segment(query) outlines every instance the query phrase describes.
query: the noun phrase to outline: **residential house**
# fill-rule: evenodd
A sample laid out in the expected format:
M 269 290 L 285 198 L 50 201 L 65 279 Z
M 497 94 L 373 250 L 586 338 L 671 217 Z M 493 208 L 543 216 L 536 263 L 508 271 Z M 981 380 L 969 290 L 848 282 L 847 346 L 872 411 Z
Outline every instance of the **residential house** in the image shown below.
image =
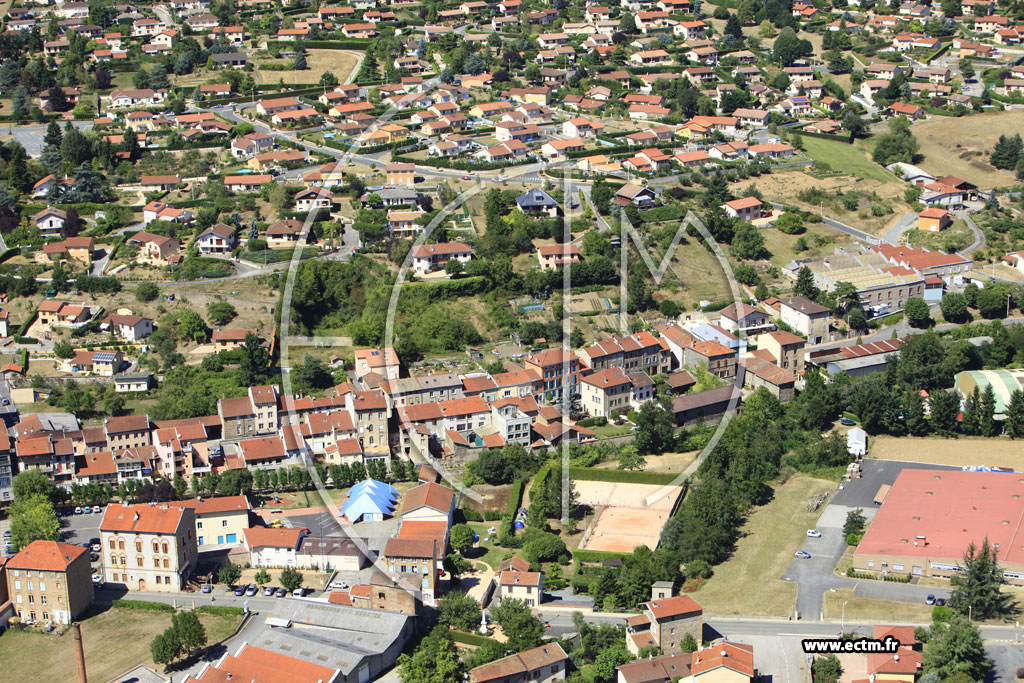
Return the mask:
M 194 509 L 162 504 L 125 505 L 111 504 L 106 507 L 100 526 L 103 578 L 106 583 L 120 584 L 132 590 L 166 592 L 177 592 L 183 589 L 197 568 L 197 545 Z
M 702 643 L 703 625 L 703 611 L 701 605 L 688 595 L 654 599 L 641 605 L 641 614 L 627 618 L 626 646 L 630 653 L 637 655 L 644 647 L 656 647 L 666 654 L 676 654 L 682 652 L 681 645 L 686 636 L 691 635 L 698 646 Z
M 8 599 L 23 624 L 54 624 L 69 625 L 92 603 L 93 595 L 89 549 L 81 546 L 46 540 L 34 540 L 7 561 L 6 565 L 0 564 L 0 577 L 6 575 L 6 590 Z

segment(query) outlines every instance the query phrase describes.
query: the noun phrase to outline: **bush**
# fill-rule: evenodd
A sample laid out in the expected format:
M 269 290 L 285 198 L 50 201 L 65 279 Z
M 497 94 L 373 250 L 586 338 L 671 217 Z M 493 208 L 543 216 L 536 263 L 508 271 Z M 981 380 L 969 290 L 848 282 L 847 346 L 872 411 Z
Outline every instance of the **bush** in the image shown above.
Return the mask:
M 484 513 L 484 521 L 496 521 L 501 519 L 501 512 L 494 510 L 486 510 Z
M 220 616 L 243 616 L 244 612 L 243 608 L 217 605 L 200 605 L 193 610 L 198 613 L 202 613 Z
M 609 470 L 597 468 L 571 467 L 569 471 L 569 477 L 575 480 L 594 481 L 663 485 L 672 483 L 677 475 L 669 473 L 661 473 L 638 471 Z
M 846 541 L 849 546 L 857 546 L 863 535 L 859 534 L 852 533 L 847 535 Z
M 483 517 L 478 511 L 467 508 L 463 508 L 462 511 L 462 515 L 465 521 L 470 522 L 479 522 L 483 521 Z
M 175 608 L 171 605 L 164 603 L 149 601 L 115 599 L 112 603 L 112 607 L 121 609 L 142 610 L 170 612 L 176 612 Z
M 624 553 L 608 551 L 602 551 L 579 549 L 572 551 L 573 560 L 578 564 L 586 562 L 600 562 L 610 559 L 624 559 L 632 556 L 632 553 Z

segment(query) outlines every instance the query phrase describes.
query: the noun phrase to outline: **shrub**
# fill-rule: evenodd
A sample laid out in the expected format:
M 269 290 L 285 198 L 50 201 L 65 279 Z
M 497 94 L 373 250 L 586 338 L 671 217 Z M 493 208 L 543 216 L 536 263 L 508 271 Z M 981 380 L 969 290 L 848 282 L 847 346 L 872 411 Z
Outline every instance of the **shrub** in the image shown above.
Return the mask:
M 501 513 L 496 510 L 486 510 L 484 513 L 484 521 L 496 521 L 501 519 Z
M 463 508 L 462 511 L 462 515 L 465 521 L 470 522 L 478 522 L 483 521 L 483 517 L 478 511 L 467 508 Z
M 148 601 L 116 599 L 112 603 L 112 607 L 121 609 L 142 610 L 170 612 L 175 612 L 175 608 L 171 605 L 164 603 Z
M 221 616 L 243 616 L 244 612 L 243 608 L 217 605 L 200 605 L 194 609 L 195 612 Z

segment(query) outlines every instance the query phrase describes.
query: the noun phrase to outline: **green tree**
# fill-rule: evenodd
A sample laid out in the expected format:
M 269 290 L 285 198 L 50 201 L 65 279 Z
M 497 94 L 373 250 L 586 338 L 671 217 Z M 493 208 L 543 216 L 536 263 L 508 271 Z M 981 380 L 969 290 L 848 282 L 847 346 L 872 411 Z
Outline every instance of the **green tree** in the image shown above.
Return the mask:
M 474 542 L 474 531 L 466 524 L 457 524 L 452 526 L 450 533 L 450 538 L 449 543 L 452 549 L 464 555 L 473 547 Z
M 177 658 L 181 651 L 181 644 L 179 639 L 173 628 L 169 628 L 161 633 L 157 634 L 151 642 L 150 649 L 152 658 L 155 663 L 166 665 L 172 662 Z
M 292 374 L 296 387 L 301 391 L 308 392 L 312 390 L 324 389 L 333 386 L 334 382 L 332 375 L 324 365 L 322 360 L 308 354 L 304 356 L 302 364 L 294 368 Z
M 279 581 L 284 588 L 290 592 L 294 591 L 302 586 L 303 578 L 303 574 L 291 567 L 287 567 L 282 570 L 279 579 Z
M 639 454 L 635 445 L 631 444 L 625 444 L 619 448 L 618 469 L 623 470 L 637 471 L 645 469 L 646 461 L 644 457 Z
M 76 352 L 73 345 L 69 342 L 65 340 L 59 340 L 54 346 L 53 352 L 58 358 L 67 359 L 74 357 Z
M 963 555 L 962 570 L 955 573 L 950 580 L 953 589 L 948 604 L 961 614 L 982 620 L 987 619 L 1005 617 L 1011 610 L 1012 595 L 1002 592 L 1002 586 L 1007 582 L 998 564 L 997 549 L 991 545 L 986 537 L 979 549 L 972 541 Z
M 155 283 L 149 282 L 143 282 L 138 285 L 136 289 L 136 299 L 141 302 L 147 302 L 152 301 L 159 297 L 159 288 Z
M 910 325 L 914 327 L 921 328 L 929 326 L 931 322 L 930 309 L 928 305 L 923 299 L 916 297 L 911 297 L 907 299 L 904 308 L 904 312 Z
M 530 608 L 522 601 L 512 598 L 504 598 L 489 611 L 492 619 L 500 625 L 504 634 L 508 636 L 507 645 L 513 652 L 520 652 L 540 645 L 544 634 L 544 626 L 531 612 Z
M 943 295 L 940 304 L 940 308 L 943 318 L 950 322 L 957 323 L 961 323 L 966 321 L 968 317 L 968 308 L 966 298 L 964 294 L 957 292 L 949 292 Z
M 654 401 L 648 401 L 642 405 L 636 419 L 636 436 L 633 443 L 638 453 L 642 455 L 651 454 L 660 454 L 673 447 L 675 440 L 675 415 L 660 404 Z
M 527 560 L 534 564 L 540 564 L 544 562 L 563 560 L 567 555 L 566 545 L 558 535 L 538 529 L 531 529 L 524 535 L 523 552 Z
M 206 305 L 207 317 L 211 324 L 218 326 L 223 326 L 227 324 L 238 315 L 233 305 L 225 301 L 211 301 Z
M 449 683 L 462 680 L 464 675 L 464 666 L 456 648 L 450 632 L 444 626 L 436 626 L 427 637 L 423 638 L 411 656 L 404 653 L 398 658 L 399 674 L 402 683 Z
M 173 479 L 173 486 L 176 493 L 179 497 L 184 496 L 188 486 L 186 481 L 184 479 L 180 474 L 176 473 Z
M 195 611 L 190 610 L 176 613 L 172 617 L 172 628 L 178 639 L 182 650 L 186 656 L 190 656 L 195 652 L 207 644 L 207 634 Z
M 813 683 L 837 683 L 841 676 L 843 670 L 839 659 L 834 655 L 830 655 L 826 657 L 819 657 L 814 660 L 812 666 L 812 677 Z
M 226 585 L 235 585 L 240 578 L 242 573 L 241 566 L 228 562 L 220 567 L 217 574 L 217 581 Z
M 786 234 L 794 235 L 802 233 L 805 229 L 803 219 L 799 214 L 787 211 L 781 214 L 776 221 L 776 228 Z
M 438 618 L 439 623 L 461 631 L 472 632 L 481 622 L 481 610 L 475 599 L 466 594 L 456 591 L 451 591 L 440 600 Z
M 10 526 L 12 547 L 17 550 L 23 549 L 35 540 L 60 541 L 60 524 L 50 500 L 42 495 L 36 494 L 18 498 L 10 505 Z
M 193 310 L 189 309 L 185 309 L 178 315 L 178 329 L 180 338 L 200 342 L 205 341 L 207 332 L 207 327 L 201 316 Z
M 794 287 L 794 295 L 803 296 L 812 300 L 818 296 L 819 290 L 815 283 L 813 273 L 807 266 L 803 266 L 798 272 L 796 281 Z
M 29 469 L 19 473 L 12 479 L 12 492 L 15 500 L 24 499 L 36 496 L 42 496 L 55 505 L 60 502 L 61 495 L 53 481 L 41 470 L 35 469 Z
M 270 359 L 269 351 L 261 345 L 259 338 L 252 332 L 247 332 L 242 345 L 237 377 L 240 385 L 249 387 L 263 383 L 268 376 Z
M 930 419 L 933 431 L 941 436 L 952 436 L 956 434 L 957 426 L 957 416 L 959 412 L 959 400 L 955 394 L 940 390 L 931 392 L 929 400 Z
M 889 120 L 890 131 L 878 137 L 873 153 L 874 161 L 882 165 L 888 165 L 895 162 L 913 163 L 919 149 L 918 142 L 910 130 L 909 121 L 903 116 Z
M 931 627 L 928 646 L 924 653 L 924 666 L 926 671 L 933 672 L 944 680 L 956 675 L 965 674 L 973 681 L 983 681 L 991 667 L 991 663 L 987 656 L 982 638 L 976 626 L 961 614 L 953 612 L 948 621 L 934 621 Z
M 255 583 L 262 587 L 271 582 L 271 578 L 270 574 L 264 569 L 266 568 L 262 568 L 255 573 L 254 579 Z
M 1024 437 L 1024 392 L 1018 389 L 1012 392 L 1007 408 L 1006 419 L 1004 425 L 1005 432 L 1013 439 Z
M 697 651 L 698 647 L 697 643 L 693 635 L 687 632 L 680 643 L 681 652 L 686 653 L 693 653 Z
M 860 535 L 864 533 L 866 523 L 866 519 L 861 509 L 856 509 L 848 512 L 843 528 L 843 536 L 856 535 Z
M 847 322 L 850 328 L 854 330 L 860 330 L 867 327 L 867 321 L 861 309 L 859 308 L 852 308 L 847 315 Z
M 617 675 L 616 667 L 629 662 L 633 660 L 633 656 L 620 643 L 616 645 L 602 649 L 596 658 L 592 667 L 593 679 L 596 683 L 609 683 L 615 680 Z M 735 18 L 735 15 L 730 15 L 731 18 Z
M 979 418 L 980 432 L 982 436 L 989 437 L 995 436 L 998 432 L 999 426 L 995 419 L 996 402 L 995 397 L 994 390 L 991 384 L 987 384 L 979 402 Z

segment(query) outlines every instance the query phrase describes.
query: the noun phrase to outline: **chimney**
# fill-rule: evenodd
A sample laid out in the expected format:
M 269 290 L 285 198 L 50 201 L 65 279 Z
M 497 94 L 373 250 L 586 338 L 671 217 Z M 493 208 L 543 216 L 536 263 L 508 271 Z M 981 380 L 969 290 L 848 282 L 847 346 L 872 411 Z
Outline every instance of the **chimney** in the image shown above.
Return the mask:
M 87 679 L 85 659 L 82 639 L 79 622 L 74 622 L 72 625 L 76 655 L 78 679 L 78 683 L 87 683 Z
M 139 519 L 139 515 L 137 511 L 135 511 L 133 515 L 134 521 L 138 521 Z

